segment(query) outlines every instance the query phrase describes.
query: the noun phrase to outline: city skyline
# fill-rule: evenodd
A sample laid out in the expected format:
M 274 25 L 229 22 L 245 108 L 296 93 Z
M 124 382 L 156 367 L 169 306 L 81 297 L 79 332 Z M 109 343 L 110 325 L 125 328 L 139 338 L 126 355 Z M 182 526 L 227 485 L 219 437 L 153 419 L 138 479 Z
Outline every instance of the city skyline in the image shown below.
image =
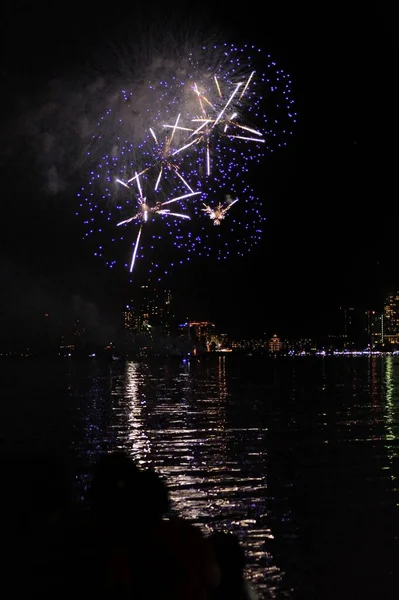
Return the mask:
M 170 289 L 143 284 L 134 296 L 122 296 L 113 316 L 101 314 L 96 306 L 78 295 L 73 296 L 72 307 L 67 302 L 62 306 L 56 303 L 33 307 L 22 303 L 17 308 L 8 328 L 3 328 L 0 349 L 3 356 L 19 352 L 31 354 L 46 352 L 50 354 L 75 351 L 81 354 L 96 351 L 101 353 L 123 347 L 127 348 L 140 354 L 140 349 L 156 351 L 176 349 L 186 339 L 185 352 L 189 351 L 187 340 L 197 340 L 194 345 L 203 351 L 218 350 L 230 351 L 234 350 L 281 352 L 336 352 L 399 351 L 399 289 L 385 297 L 383 305 L 366 311 L 358 307 L 339 306 L 326 322 L 323 331 L 315 332 L 304 330 L 300 333 L 275 326 L 266 330 L 255 320 L 256 327 L 247 332 L 237 323 L 226 327 L 219 323 L 197 318 L 181 313 Z
M 375 12 L 339 11 L 329 17 L 329 27 L 311 28 L 306 14 L 297 9 L 286 15 L 277 7 L 270 9 L 268 22 L 254 28 L 252 15 L 243 21 L 234 15 L 227 21 L 217 7 L 208 22 L 225 26 L 226 38 L 256 44 L 271 53 L 292 78 L 298 121 L 291 144 L 263 160 L 251 173 L 250 182 L 262 196 L 266 219 L 262 243 L 244 258 L 217 264 L 209 260 L 190 269 L 176 269 L 166 283 L 190 316 L 232 326 L 236 322 L 245 331 L 253 330 L 254 314 L 261 330 L 321 331 L 338 304 L 378 310 L 386 293 L 397 288 L 396 237 L 391 234 L 394 161 L 389 145 L 397 130 L 392 77 L 394 37 L 389 34 L 388 16 Z M 75 215 L 74 181 L 56 194 L 47 194 L 40 171 L 33 167 L 34 147 L 25 147 L 23 155 L 12 151 L 13 137 L 4 143 L 3 182 L 5 193 L 1 260 L 3 321 L 6 326 L 17 302 L 37 303 L 46 300 L 68 304 L 76 294 L 103 312 L 113 312 L 128 284 L 129 274 L 116 277 L 90 254 Z M 82 15 L 72 47 L 68 33 L 44 34 L 40 11 L 20 19 L 22 36 L 18 47 L 4 59 L 3 70 L 8 86 L 4 95 L 3 126 L 8 125 L 9 116 L 18 119 L 29 106 L 45 96 L 48 83 L 62 79 L 85 55 L 89 18 Z M 87 37 L 94 44 L 107 28 L 97 15 Z M 115 29 L 122 21 L 123 9 L 115 12 Z M 73 23 L 73 6 L 65 21 L 66 28 Z

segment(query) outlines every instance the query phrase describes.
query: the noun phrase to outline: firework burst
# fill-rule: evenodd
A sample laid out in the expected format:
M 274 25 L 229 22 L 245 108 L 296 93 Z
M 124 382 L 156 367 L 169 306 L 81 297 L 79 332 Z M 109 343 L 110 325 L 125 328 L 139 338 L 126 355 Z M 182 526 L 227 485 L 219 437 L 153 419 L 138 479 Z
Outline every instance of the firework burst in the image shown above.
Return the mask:
M 151 273 L 160 264 L 172 266 L 201 257 L 209 257 L 224 260 L 233 254 L 242 256 L 260 242 L 263 222 L 261 199 L 244 181 L 250 169 L 251 162 L 259 162 L 278 147 L 287 145 L 296 119 L 291 93 L 289 76 L 267 55 L 252 46 L 238 47 L 226 44 L 191 47 L 188 41 L 183 52 L 148 61 L 139 78 L 130 77 L 130 91 L 125 87 L 118 105 L 116 101 L 99 124 L 93 143 L 103 147 L 108 143 L 108 151 L 90 173 L 89 183 L 80 191 L 80 212 L 87 227 L 86 238 L 102 240 L 96 247 L 96 254 L 104 258 L 108 266 L 113 267 L 119 260 L 110 257 L 125 254 L 126 231 L 138 225 L 130 266 L 132 271 L 136 258 L 144 256 L 142 235 L 147 223 L 153 222 L 144 245 Z M 137 191 L 133 200 L 121 199 L 121 188 Z M 184 212 L 169 212 L 168 203 L 175 203 Z M 185 200 L 198 196 L 187 208 Z M 118 237 L 114 230 L 125 231 Z M 155 255 L 161 244 L 159 259 Z M 108 244 L 107 235 L 115 244 Z M 119 253 L 116 242 L 122 247 Z
M 234 204 L 238 202 L 238 198 L 234 200 L 232 200 L 230 195 L 226 195 L 226 201 L 225 205 L 220 202 L 214 207 L 204 204 L 204 209 L 201 210 L 212 220 L 214 225 L 220 225 L 222 220 L 224 220 L 227 213 Z
M 166 45 L 163 52 L 154 50 L 154 54 L 146 55 L 142 65 L 137 65 L 140 74 L 127 71 L 125 80 L 131 82 L 112 94 L 110 106 L 94 127 L 87 148 L 87 155 L 95 158 L 103 148 L 103 155 L 123 155 L 129 146 L 139 173 L 156 156 L 147 148 L 151 146 L 150 130 L 157 131 L 157 139 L 165 139 L 174 130 L 170 156 L 190 149 L 196 152 L 201 148 L 203 156 L 197 159 L 197 170 L 202 162 L 205 174 L 211 158 L 221 157 L 219 163 L 212 166 L 217 169 L 221 163 L 229 163 L 235 169 L 254 160 L 259 161 L 279 147 L 287 145 L 296 119 L 289 75 L 277 66 L 276 62 L 261 50 L 249 45 L 215 44 L 202 45 L 194 38 L 180 46 Z
M 116 191 L 112 194 L 111 185 L 108 191 L 109 198 L 104 198 L 104 206 L 96 202 L 96 187 L 93 183 L 90 195 L 84 195 L 85 190 L 82 190 L 80 208 L 86 215 L 85 224 L 87 228 L 85 236 L 94 246 L 94 254 L 104 260 L 107 266 L 113 268 L 118 265 L 126 267 L 132 272 L 137 258 L 144 259 L 149 269 L 155 268 L 158 262 L 156 255 L 159 243 L 161 244 L 172 265 L 174 257 L 184 251 L 191 242 L 183 236 L 180 230 L 180 222 L 191 219 L 186 210 L 188 201 L 200 195 L 202 191 L 194 191 L 181 183 L 175 190 L 175 196 L 166 200 L 160 199 L 154 188 L 154 180 L 147 174 L 136 173 L 127 180 L 116 179 L 112 186 L 119 188 L 120 197 L 115 203 Z M 130 264 L 123 262 L 130 248 Z M 146 228 L 149 230 L 144 241 L 142 237 Z M 166 268 L 164 259 L 161 264 Z M 120 245 L 121 253 L 116 249 Z M 121 258 L 117 261 L 118 254 Z
M 224 137 L 227 141 L 240 140 L 251 141 L 257 144 L 264 143 L 262 133 L 238 121 L 238 108 L 230 109 L 236 96 L 242 100 L 253 76 L 253 71 L 245 83 L 239 81 L 228 95 L 223 94 L 217 75 L 213 77 L 216 91 L 216 98 L 211 100 L 203 86 L 199 87 L 197 83 L 192 84 L 192 88 L 198 100 L 198 115 L 192 118 L 193 126 L 189 127 L 164 125 L 168 128 L 178 129 L 188 134 L 188 141 L 175 151 L 174 155 L 179 154 L 195 146 L 200 146 L 204 153 L 204 159 L 206 166 L 206 175 L 209 176 L 211 172 L 211 154 L 217 154 L 220 148 L 219 138 Z
M 257 246 L 262 239 L 263 227 L 265 220 L 261 198 L 257 197 L 256 193 L 240 176 L 236 175 L 223 179 L 207 178 L 201 188 L 200 202 L 190 204 L 190 213 L 192 217 L 190 223 L 191 261 L 198 259 L 209 258 L 213 260 L 226 260 L 234 256 L 243 257 Z
M 133 271 L 135 261 L 140 242 L 143 225 L 148 222 L 150 217 L 157 215 L 176 217 L 182 219 L 190 219 L 190 216 L 184 214 L 171 212 L 170 209 L 164 208 L 165 206 L 199 194 L 201 192 L 192 192 L 176 197 L 164 202 L 157 202 L 152 205 L 149 204 L 145 196 L 144 198 L 139 175 L 137 172 L 131 181 L 135 181 L 137 183 L 138 191 L 137 199 L 138 205 L 138 210 L 131 216 L 117 223 L 117 226 L 126 225 L 134 221 L 139 221 L 140 225 L 138 233 L 134 244 L 132 257 L 130 265 L 130 272 Z M 129 189 L 128 185 L 118 179 L 118 183 L 120 183 Z

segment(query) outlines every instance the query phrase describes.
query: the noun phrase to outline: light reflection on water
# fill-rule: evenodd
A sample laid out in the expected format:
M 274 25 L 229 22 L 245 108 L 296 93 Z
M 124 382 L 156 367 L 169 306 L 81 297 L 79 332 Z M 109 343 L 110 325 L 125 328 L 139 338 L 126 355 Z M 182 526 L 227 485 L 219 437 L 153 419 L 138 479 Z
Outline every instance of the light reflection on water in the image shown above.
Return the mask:
M 118 448 L 126 450 L 142 465 L 151 465 L 165 477 L 169 487 L 173 509 L 197 524 L 206 534 L 215 529 L 225 529 L 236 532 L 246 549 L 248 577 L 264 596 L 272 599 L 282 588 L 282 573 L 273 560 L 267 543 L 274 537 L 268 523 L 266 504 L 267 490 L 266 467 L 266 425 L 263 413 L 263 404 L 257 386 L 250 390 L 247 384 L 227 369 L 227 357 L 218 357 L 206 363 L 182 363 L 174 361 L 168 363 L 116 362 L 110 365 L 106 374 L 101 366 L 91 365 L 91 377 L 79 378 L 76 371 L 71 374 L 74 388 L 71 393 L 75 398 L 85 398 L 86 402 L 78 404 L 77 419 L 81 425 L 81 435 L 75 435 L 75 451 L 82 465 L 78 489 L 83 497 L 88 484 L 90 465 L 98 454 Z
M 7 366 L 3 379 L 3 396 L 9 400 L 0 403 L 0 434 L 5 450 L 60 446 L 67 448 L 77 473 L 77 494 L 83 498 L 90 480 L 90 467 L 100 454 L 120 448 L 128 451 L 141 464 L 154 466 L 167 480 L 175 510 L 197 523 L 206 533 L 223 527 L 237 532 L 248 553 L 248 574 L 263 598 L 318 599 L 396 597 L 399 584 L 396 562 L 399 535 L 398 494 L 399 456 L 399 358 L 393 357 L 246 359 L 230 355 L 193 363 L 153 363 L 85 361 L 46 362 L 24 361 Z
M 149 364 L 132 362 L 111 365 L 106 384 L 110 386 L 110 413 L 106 429 L 92 430 L 100 436 L 82 441 L 84 454 L 91 445 L 96 451 L 123 448 L 143 465 L 152 465 L 167 479 L 175 509 L 198 524 L 207 533 L 218 527 L 236 531 L 245 546 L 248 559 L 248 575 L 265 598 L 335 597 L 344 579 L 349 594 L 348 575 L 343 563 L 352 561 L 352 572 L 362 571 L 364 562 L 370 574 L 382 570 L 385 583 L 392 576 L 386 559 L 384 568 L 364 556 L 374 556 L 374 543 L 383 546 L 387 554 L 394 552 L 396 529 L 388 524 L 391 518 L 397 520 L 394 482 L 399 471 L 397 444 L 399 360 L 393 358 L 345 359 L 290 360 L 253 362 L 227 357 L 217 357 L 202 363 Z M 95 378 L 92 383 L 93 405 L 103 402 L 99 389 L 105 382 Z M 383 507 L 385 518 L 376 517 L 379 507 Z M 368 535 L 370 510 L 373 524 Z M 344 560 L 343 541 L 348 553 Z
M 389 459 L 389 463 L 386 467 L 396 493 L 398 492 L 399 460 L 399 452 L 398 448 L 399 440 L 399 414 L 398 410 L 399 398 L 399 366 L 398 361 L 392 356 L 388 356 L 383 364 L 384 368 L 385 404 L 385 420 L 386 426 L 385 445 Z M 399 506 L 399 497 L 397 497 L 397 506 Z
M 248 574 L 259 589 L 267 584 L 269 595 L 282 577 L 265 546 L 265 541 L 273 536 L 267 523 L 266 504 L 265 426 L 258 426 L 254 417 L 251 426 L 240 427 L 228 420 L 227 406 L 230 401 L 226 371 L 226 357 L 219 357 L 216 362 L 206 367 L 188 363 L 178 366 L 159 366 L 156 370 L 143 363 L 127 362 L 121 371 L 112 376 L 111 396 L 114 400 L 112 424 L 117 447 L 128 451 L 141 465 L 151 465 L 166 478 L 169 486 L 173 508 L 209 533 L 216 528 L 228 529 L 237 533 L 245 546 L 248 559 Z

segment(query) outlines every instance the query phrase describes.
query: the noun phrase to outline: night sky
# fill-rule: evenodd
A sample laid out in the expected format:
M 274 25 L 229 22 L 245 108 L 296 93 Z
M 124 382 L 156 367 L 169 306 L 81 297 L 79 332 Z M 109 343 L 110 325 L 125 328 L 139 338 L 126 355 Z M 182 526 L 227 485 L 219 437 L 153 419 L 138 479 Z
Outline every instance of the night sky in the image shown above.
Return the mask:
M 339 305 L 379 308 L 387 290 L 399 287 L 397 228 L 397 158 L 398 118 L 396 89 L 397 55 L 393 17 L 381 2 L 374 8 L 333 4 L 318 13 L 280 3 L 276 6 L 265 4 L 265 16 L 256 13 L 257 2 L 244 2 L 239 11 L 218 3 L 204 3 L 190 20 L 225 32 L 226 41 L 252 43 L 270 53 L 291 76 L 298 120 L 289 146 L 266 158 L 250 175 L 251 184 L 262 198 L 267 220 L 261 245 L 247 257 L 218 266 L 210 263 L 183 273 L 175 272 L 171 284 L 179 308 L 192 318 L 211 318 L 222 328 L 249 333 L 278 332 L 286 335 L 323 334 Z M 16 326 L 15 312 L 27 304 L 66 303 L 77 295 L 106 315 L 114 311 L 127 288 L 128 275 L 116 277 L 93 256 L 82 239 L 82 227 L 75 215 L 77 189 L 86 174 L 75 172 L 67 184 L 57 181 L 51 188 L 31 134 L 39 137 L 46 127 L 40 107 L 49 101 L 49 82 L 71 77 L 108 38 L 121 39 L 136 32 L 138 8 L 132 3 L 114 2 L 102 9 L 100 3 L 68 3 L 53 14 L 36 7 L 37 3 L 19 2 L 3 9 L 2 36 L 5 49 L 2 54 L 2 170 L 1 299 L 3 332 L 10 321 Z M 166 2 L 162 10 L 153 3 L 147 14 L 143 6 L 139 12 L 144 23 L 171 10 Z M 176 20 L 189 18 L 183 3 L 173 3 Z M 55 164 L 65 153 L 61 139 L 52 150 Z

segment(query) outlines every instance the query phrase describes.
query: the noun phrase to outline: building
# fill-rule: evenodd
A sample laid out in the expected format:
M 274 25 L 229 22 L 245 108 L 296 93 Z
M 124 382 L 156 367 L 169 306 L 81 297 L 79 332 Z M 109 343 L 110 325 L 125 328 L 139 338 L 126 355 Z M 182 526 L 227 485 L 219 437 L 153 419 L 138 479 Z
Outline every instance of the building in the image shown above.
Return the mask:
M 368 326 L 367 313 L 365 318 L 364 310 L 358 308 L 356 309 L 352 307 L 340 307 L 338 332 L 338 335 L 330 336 L 330 340 L 337 350 L 358 350 L 363 349 L 369 342 L 369 338 L 367 334 Z
M 388 294 L 384 303 L 384 315 L 383 313 L 384 327 L 383 338 L 385 349 L 397 348 L 399 345 L 399 291 Z
M 216 350 L 219 351 L 231 351 L 231 349 L 229 341 L 229 336 L 225 333 L 220 333 L 215 336 L 216 346 Z
M 308 354 L 316 352 L 317 348 L 316 342 L 310 338 L 302 338 L 298 339 L 289 341 L 285 340 L 282 342 L 283 346 L 283 349 L 287 351 L 292 354 Z
M 174 319 L 172 312 L 172 298 L 170 290 L 158 290 L 145 284 L 140 289 L 137 298 L 128 302 L 125 306 L 122 312 L 122 325 L 123 329 L 139 333 L 146 330 L 149 326 L 158 328 L 165 333 L 172 333 Z
M 190 321 L 188 324 L 190 338 L 193 342 L 195 352 L 208 352 L 214 349 L 214 336 L 215 324 L 211 322 L 205 321 Z
M 180 338 L 184 340 L 190 339 L 190 323 L 188 319 L 186 322 L 177 325 L 177 331 Z
M 162 329 L 166 333 L 170 333 L 173 328 L 173 323 L 174 319 L 172 309 L 172 298 L 171 291 L 167 289 L 162 289 L 160 290 L 150 286 L 146 285 L 141 287 L 140 291 L 139 306 L 140 318 L 143 325 L 148 325 Z
M 384 341 L 384 313 L 372 310 L 368 310 L 366 314 L 367 318 L 367 332 L 368 342 L 372 350 L 383 345 Z
M 399 334 L 394 334 L 396 335 L 384 335 L 384 342 L 385 350 L 389 351 L 390 350 L 397 350 L 399 347 Z
M 385 300 L 384 305 L 384 336 L 395 336 L 399 335 L 399 291 L 388 294 Z
M 122 328 L 127 331 L 138 332 L 140 328 L 140 318 L 139 313 L 133 302 L 129 302 L 129 303 L 125 305 L 124 309 L 122 312 Z
M 269 353 L 274 354 L 280 352 L 282 348 L 282 343 L 279 337 L 275 334 L 268 340 L 268 349 Z
M 341 344 L 344 349 L 351 349 L 355 346 L 358 339 L 359 330 L 356 315 L 356 310 L 352 307 L 340 307 L 341 318 L 341 322 L 338 335 L 342 340 L 342 344 Z

